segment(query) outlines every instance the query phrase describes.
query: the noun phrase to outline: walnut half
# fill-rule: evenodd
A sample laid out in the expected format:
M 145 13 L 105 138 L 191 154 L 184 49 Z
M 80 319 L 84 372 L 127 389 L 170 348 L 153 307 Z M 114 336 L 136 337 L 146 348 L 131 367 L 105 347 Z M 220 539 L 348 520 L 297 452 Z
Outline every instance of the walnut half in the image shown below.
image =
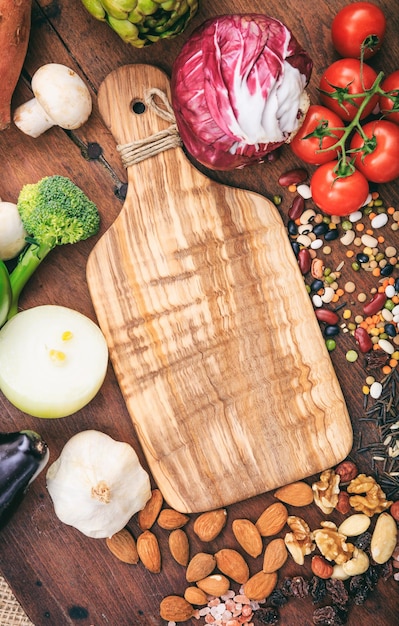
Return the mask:
M 382 490 L 381 487 L 372 476 L 368 476 L 364 474 L 360 474 L 350 482 L 347 488 L 348 493 L 357 494 L 352 496 L 349 499 L 350 505 L 357 511 L 361 512 L 370 517 L 377 513 L 381 513 L 390 507 L 393 501 L 388 501 L 385 494 Z
M 321 553 L 327 560 L 332 561 L 339 565 L 351 559 L 355 548 L 354 544 L 346 543 L 347 537 L 341 533 L 339 533 L 337 527 L 333 522 L 327 521 L 321 521 L 321 527 L 313 531 L 313 536 L 317 546 Z
M 305 555 L 309 555 L 315 549 L 315 545 L 313 541 L 313 537 L 307 522 L 298 516 L 288 516 L 287 523 L 292 532 L 286 534 L 284 539 L 285 544 L 293 559 L 297 564 L 302 565 L 304 564 L 304 559 Z
M 338 502 L 340 476 L 331 469 L 329 469 L 322 472 L 320 476 L 320 481 L 313 483 L 312 487 L 314 494 L 314 500 L 316 504 L 325 514 L 329 515 L 335 508 Z

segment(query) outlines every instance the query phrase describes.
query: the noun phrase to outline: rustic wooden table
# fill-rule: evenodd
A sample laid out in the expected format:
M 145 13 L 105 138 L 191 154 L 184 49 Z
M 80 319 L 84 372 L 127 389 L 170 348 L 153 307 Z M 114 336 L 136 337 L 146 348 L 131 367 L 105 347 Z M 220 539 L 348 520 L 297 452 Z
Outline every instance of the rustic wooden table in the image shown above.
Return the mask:
M 138 62 L 153 63 L 170 74 L 173 61 L 190 32 L 210 16 L 227 12 L 266 12 L 286 23 L 314 60 L 314 70 L 309 90 L 312 100 L 317 101 L 317 82 L 326 65 L 337 58 L 332 48 L 329 29 L 334 14 L 347 1 L 307 0 L 297 4 L 284 0 L 237 2 L 200 0 L 201 9 L 183 36 L 171 41 L 164 41 L 139 51 L 124 44 L 108 26 L 93 19 L 78 0 L 33 0 L 32 31 L 23 74 L 14 95 L 14 107 L 30 96 L 30 77 L 39 66 L 49 62 L 65 63 L 85 77 L 93 95 L 94 111 L 88 122 L 72 134 L 55 127 L 37 139 L 23 136 L 14 126 L 0 134 L 0 196 L 5 200 L 16 201 L 20 188 L 25 184 L 56 173 L 71 177 L 99 207 L 102 218 L 101 235 L 112 224 L 121 209 L 120 191 L 127 179 L 113 139 L 100 117 L 96 104 L 96 95 L 100 85 L 109 72 L 122 65 Z M 157 608 L 163 596 L 184 591 L 185 583 L 184 569 L 173 562 L 168 554 L 167 533 L 155 527 L 163 557 L 161 574 L 150 574 L 142 565 L 128 566 L 117 561 L 109 552 L 104 541 L 89 539 L 57 520 L 47 492 L 43 473 L 32 485 L 19 511 L 0 535 L 0 561 L 1 571 L 35 626 L 63 626 L 68 624 L 126 626 L 162 624 Z M 40 432 L 48 443 L 53 461 L 71 435 L 87 428 L 95 428 L 132 444 L 146 465 L 113 371 L 110 365 L 104 385 L 95 399 L 85 408 L 67 419 L 42 421 L 22 414 L 0 395 L 0 427 L 3 432 L 31 428 Z M 89 240 L 72 248 L 55 250 L 42 265 L 24 292 L 20 305 L 24 308 L 51 303 L 74 308 L 95 319 L 85 277 L 86 260 L 95 241 Z M 353 338 L 342 333 L 331 356 L 353 422 L 354 446 L 351 455 L 363 472 L 373 472 L 372 452 L 358 453 L 359 441 L 374 441 L 377 436 L 374 425 L 359 421 L 364 413 L 362 387 L 366 375 L 362 358 L 352 365 L 345 358 L 346 351 L 353 346 Z M 286 223 L 290 196 L 277 183 L 279 174 L 299 164 L 287 147 L 275 163 L 260 165 L 230 173 L 208 173 L 216 181 L 256 191 L 271 199 L 275 194 L 282 194 L 281 215 Z M 390 626 L 397 622 L 399 587 L 392 578 L 381 581 L 363 606 L 352 606 L 347 623 L 352 626 L 372 622 L 377 626 Z M 395 0 L 377 0 L 388 18 L 387 44 L 370 64 L 389 73 L 398 67 L 398 48 L 399 11 Z M 246 517 L 255 520 L 263 509 L 274 500 L 272 492 L 228 507 L 228 525 L 211 549 L 235 545 L 229 522 L 235 518 Z M 282 624 L 311 625 L 313 608 L 310 597 L 291 601 L 280 610 Z M 376 280 L 369 272 L 359 272 L 355 276 L 348 265 L 343 270 L 343 279 L 355 281 L 357 290 L 369 293 Z M 384 185 L 381 194 L 385 202 L 399 209 L 399 185 L 395 183 Z M 281 582 L 288 575 L 310 575 L 309 562 L 302 569 L 290 560 L 280 573 Z M 327 264 L 335 268 L 344 258 L 343 247 L 334 244 Z M 321 511 L 309 506 L 305 517 L 312 526 L 322 519 Z M 193 533 L 191 521 L 187 526 L 192 552 L 205 549 Z M 90 160 L 87 153 L 88 144 L 100 144 L 103 157 Z M 398 243 L 397 233 L 387 230 L 386 243 Z M 250 562 L 253 573 L 260 568 L 260 558 Z M 140 530 L 134 518 L 129 525 L 134 535 Z M 340 514 L 333 514 L 331 518 L 339 522 Z

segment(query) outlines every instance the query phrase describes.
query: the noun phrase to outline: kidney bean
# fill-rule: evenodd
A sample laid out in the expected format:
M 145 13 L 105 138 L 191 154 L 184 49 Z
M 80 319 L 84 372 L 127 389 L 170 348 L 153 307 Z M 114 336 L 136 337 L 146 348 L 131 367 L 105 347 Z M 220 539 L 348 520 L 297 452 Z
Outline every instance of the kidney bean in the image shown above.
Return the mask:
M 291 220 L 295 220 L 299 218 L 302 214 L 304 210 L 305 206 L 305 201 L 301 196 L 297 195 L 294 199 L 288 211 L 288 216 Z
M 298 184 L 303 182 L 307 179 L 308 175 L 306 170 L 302 168 L 296 168 L 286 172 L 279 177 L 278 181 L 281 186 L 287 187 L 293 184 Z
M 368 303 L 364 305 L 363 310 L 364 314 L 368 316 L 373 315 L 379 311 L 384 307 L 387 297 L 385 293 L 381 292 L 377 292 Z
M 327 323 L 329 325 L 335 325 L 339 322 L 339 317 L 337 313 L 328 309 L 322 308 L 320 308 L 315 310 L 315 314 L 317 319 L 320 321 Z
M 299 251 L 298 256 L 298 263 L 301 271 L 303 275 L 307 274 L 310 270 L 311 266 L 311 257 L 309 252 L 307 248 L 303 248 Z
M 357 327 L 354 332 L 354 337 L 358 345 L 361 352 L 366 353 L 372 349 L 373 345 L 371 338 L 365 329 L 361 327 Z

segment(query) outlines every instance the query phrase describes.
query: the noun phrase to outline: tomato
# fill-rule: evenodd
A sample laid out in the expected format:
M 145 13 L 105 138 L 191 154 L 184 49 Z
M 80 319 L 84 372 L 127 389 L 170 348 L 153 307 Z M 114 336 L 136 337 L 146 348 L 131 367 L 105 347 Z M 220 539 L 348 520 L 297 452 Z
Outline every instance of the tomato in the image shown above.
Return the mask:
M 320 80 L 319 89 L 328 93 L 320 93 L 320 98 L 323 104 L 332 110 L 345 121 L 351 121 L 357 113 L 359 107 L 364 100 L 364 97 L 351 98 L 352 94 L 362 94 L 366 89 L 370 89 L 373 85 L 377 77 L 376 71 L 366 64 L 362 64 L 358 59 L 346 58 L 334 62 L 324 72 Z M 371 113 L 378 102 L 378 95 L 374 94 L 370 99 L 361 115 L 362 120 Z M 328 95 L 338 90 L 343 103 Z
M 378 183 L 383 183 L 391 181 L 399 176 L 399 126 L 387 120 L 376 120 L 365 124 L 362 128 L 367 138 L 374 138 L 368 148 L 368 142 L 364 140 L 359 133 L 355 133 L 351 141 L 350 146 L 350 150 L 360 149 L 360 152 L 355 152 L 355 167 L 370 181 Z M 372 147 L 375 142 L 375 147 L 373 151 L 369 152 Z
M 332 23 L 331 30 L 331 36 L 334 47 L 341 56 L 346 57 L 360 58 L 362 43 L 367 39 L 367 47 L 364 48 L 364 60 L 372 57 L 380 48 L 384 39 L 386 27 L 386 19 L 382 10 L 377 6 L 371 3 L 362 1 L 350 4 L 346 6 L 337 13 Z
M 310 186 L 314 203 L 324 212 L 331 215 L 347 215 L 356 211 L 362 207 L 365 203 L 369 193 L 369 187 L 368 182 L 364 175 L 359 171 L 355 169 L 348 175 L 344 177 L 339 177 L 337 173 L 338 161 L 330 161 L 317 168 L 313 174 L 310 182 Z
M 321 149 L 326 149 L 334 145 L 344 135 L 344 124 L 340 117 L 326 107 L 319 105 L 311 105 L 308 110 L 302 125 L 292 140 L 290 146 L 295 155 L 307 163 L 318 165 L 332 160 L 337 158 L 337 151 L 330 150 L 320 154 Z M 309 137 L 307 136 L 315 132 L 317 136 Z
M 381 84 L 381 88 L 386 92 L 394 92 L 396 102 L 387 96 L 380 96 L 379 103 L 381 111 L 385 118 L 399 125 L 399 70 L 397 70 L 385 78 Z M 394 107 L 395 104 L 395 111 L 391 112 Z

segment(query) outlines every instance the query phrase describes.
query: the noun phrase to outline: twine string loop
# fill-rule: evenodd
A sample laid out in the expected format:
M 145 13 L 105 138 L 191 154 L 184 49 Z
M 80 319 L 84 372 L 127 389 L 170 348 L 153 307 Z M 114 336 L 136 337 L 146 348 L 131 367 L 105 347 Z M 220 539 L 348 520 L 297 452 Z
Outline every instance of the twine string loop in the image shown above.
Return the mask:
M 130 142 L 128 144 L 118 145 L 117 149 L 120 154 L 122 162 L 125 168 L 158 154 L 169 149 L 181 146 L 182 142 L 177 127 L 174 113 L 166 94 L 161 90 L 157 88 L 151 88 L 145 92 L 144 102 L 147 108 L 152 109 L 159 117 L 171 123 L 168 128 L 143 139 Z M 160 104 L 156 103 L 158 98 Z

